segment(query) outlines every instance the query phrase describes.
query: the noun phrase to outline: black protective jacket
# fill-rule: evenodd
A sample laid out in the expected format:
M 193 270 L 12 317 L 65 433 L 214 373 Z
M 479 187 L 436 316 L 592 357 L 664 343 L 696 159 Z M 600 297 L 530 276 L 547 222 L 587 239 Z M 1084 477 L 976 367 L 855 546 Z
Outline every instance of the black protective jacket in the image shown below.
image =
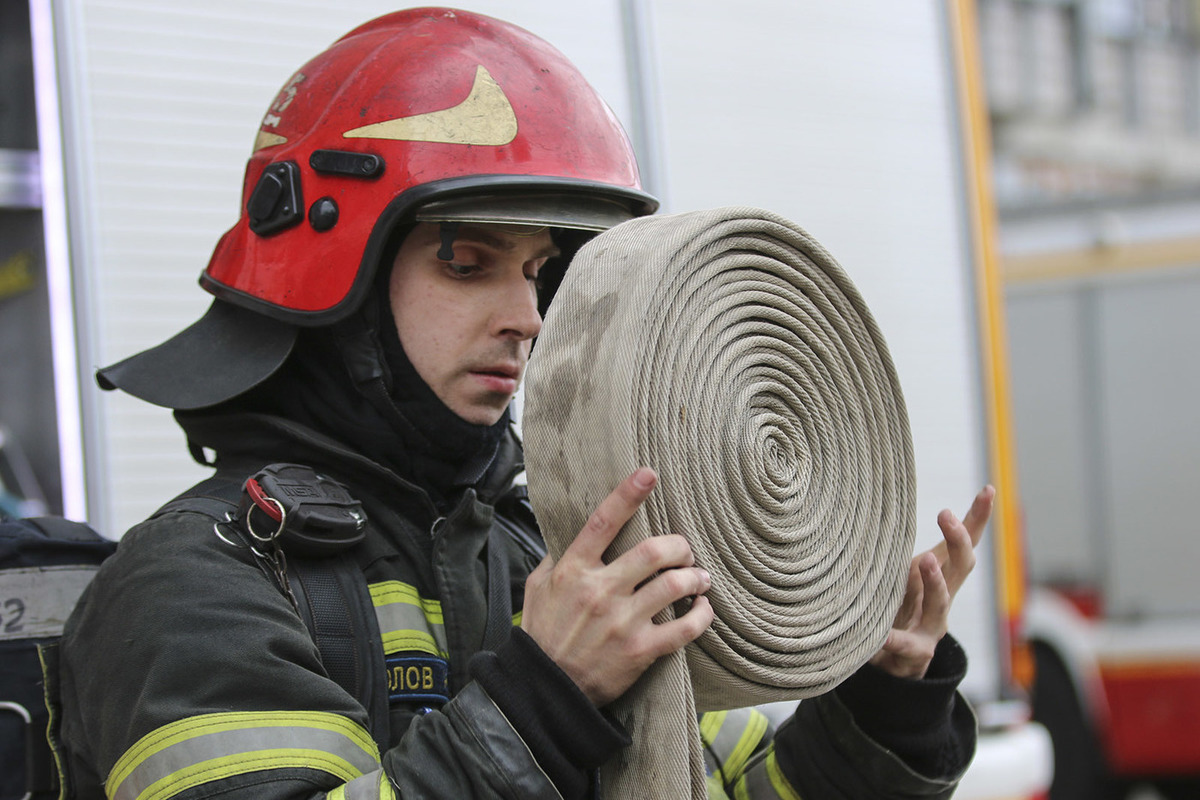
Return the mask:
M 506 437 L 488 473 L 443 514 L 424 492 L 368 458 L 306 427 L 271 415 L 241 413 L 182 418 L 191 443 L 218 452 L 218 475 L 240 481 L 267 463 L 290 462 L 311 466 L 347 486 L 369 516 L 366 540 L 351 551 L 370 587 L 387 666 L 390 734 L 383 752 L 372 740 L 369 716 L 360 703 L 327 676 L 308 629 L 253 551 L 217 534 L 212 517 L 186 509 L 159 513 L 132 529 L 99 573 L 68 623 L 63 642 L 63 736 L 78 796 L 168 800 L 206 797 L 285 798 L 319 797 L 576 798 L 592 792 L 595 768 L 616 754 L 627 740 L 519 628 L 497 643 L 485 643 L 489 533 L 499 514 L 527 533 L 505 536 L 512 612 L 519 619 L 525 578 L 538 561 L 537 535 L 511 492 L 521 459 L 515 437 Z M 806 702 L 775 738 L 743 739 L 742 756 L 713 782 L 714 794 L 743 781 L 749 797 L 884 798 L 948 797 L 974 750 L 974 717 L 954 689 L 965 667 L 961 652 L 949 638 L 940 649 L 930 681 L 900 682 L 865 667 L 835 693 Z

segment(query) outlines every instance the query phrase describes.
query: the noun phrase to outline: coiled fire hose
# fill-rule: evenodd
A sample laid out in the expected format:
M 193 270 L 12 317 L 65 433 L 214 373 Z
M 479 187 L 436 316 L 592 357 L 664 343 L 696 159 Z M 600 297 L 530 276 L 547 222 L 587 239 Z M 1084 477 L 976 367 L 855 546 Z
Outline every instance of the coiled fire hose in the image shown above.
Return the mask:
M 682 652 L 658 660 L 628 693 L 607 708 L 630 732 L 634 743 L 602 771 L 604 794 L 612 798 L 704 798 L 707 793 L 696 712 L 816 696 L 837 686 L 881 647 L 902 599 L 915 536 L 915 478 L 911 438 L 900 386 L 882 335 L 855 286 L 825 249 L 789 220 L 759 209 L 735 207 L 629 221 L 595 238 L 577 253 L 546 318 L 529 366 L 523 423 L 530 497 L 552 555 L 559 558 L 607 493 L 639 466 L 652 466 L 660 475 L 658 486 L 605 553 L 609 560 L 652 534 L 679 533 L 688 537 L 697 562 L 713 576 L 708 596 L 717 616 L 709 630 Z

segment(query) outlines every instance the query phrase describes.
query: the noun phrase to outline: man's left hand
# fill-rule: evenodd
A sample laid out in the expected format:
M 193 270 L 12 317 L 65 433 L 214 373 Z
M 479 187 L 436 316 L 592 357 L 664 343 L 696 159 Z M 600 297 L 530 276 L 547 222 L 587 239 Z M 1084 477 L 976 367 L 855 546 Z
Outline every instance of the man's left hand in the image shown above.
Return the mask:
M 947 632 L 949 611 L 954 597 L 975 565 L 974 547 L 978 544 L 991 513 L 996 490 L 989 484 L 975 497 L 970 509 L 961 522 L 948 508 L 938 514 L 938 523 L 945 541 L 913 558 L 910 567 L 905 597 L 883 648 L 869 662 L 896 677 L 919 679 L 924 677 L 932 660 L 938 643 Z

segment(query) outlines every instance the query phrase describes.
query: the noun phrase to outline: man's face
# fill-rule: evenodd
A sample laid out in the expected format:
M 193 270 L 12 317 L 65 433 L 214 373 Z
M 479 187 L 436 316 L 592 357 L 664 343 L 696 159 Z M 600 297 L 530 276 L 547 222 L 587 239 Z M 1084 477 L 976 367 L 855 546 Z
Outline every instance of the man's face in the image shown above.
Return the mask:
M 520 384 L 533 340 L 541 329 L 536 281 L 540 268 L 559 251 L 546 228 L 527 235 L 515 227 L 462 223 L 453 242 L 454 260 L 448 262 L 437 258 L 441 243 L 439 224 L 419 223 L 401 245 L 392 269 L 389 290 L 391 306 L 401 344 L 418 373 L 446 406 L 469 423 L 491 425 L 500 419 Z

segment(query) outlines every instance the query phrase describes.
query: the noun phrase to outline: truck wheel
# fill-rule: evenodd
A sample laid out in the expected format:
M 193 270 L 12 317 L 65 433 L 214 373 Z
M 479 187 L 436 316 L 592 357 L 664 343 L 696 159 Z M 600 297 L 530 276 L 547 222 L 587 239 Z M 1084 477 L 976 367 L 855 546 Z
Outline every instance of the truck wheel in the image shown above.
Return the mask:
M 1054 776 L 1049 795 L 1050 800 L 1120 800 L 1125 792 L 1109 777 L 1100 743 L 1086 716 L 1073 682 L 1062 661 L 1052 649 L 1040 642 L 1033 645 L 1036 672 L 1032 694 L 1032 712 L 1034 720 L 1042 724 L 1051 736 L 1054 752 Z

